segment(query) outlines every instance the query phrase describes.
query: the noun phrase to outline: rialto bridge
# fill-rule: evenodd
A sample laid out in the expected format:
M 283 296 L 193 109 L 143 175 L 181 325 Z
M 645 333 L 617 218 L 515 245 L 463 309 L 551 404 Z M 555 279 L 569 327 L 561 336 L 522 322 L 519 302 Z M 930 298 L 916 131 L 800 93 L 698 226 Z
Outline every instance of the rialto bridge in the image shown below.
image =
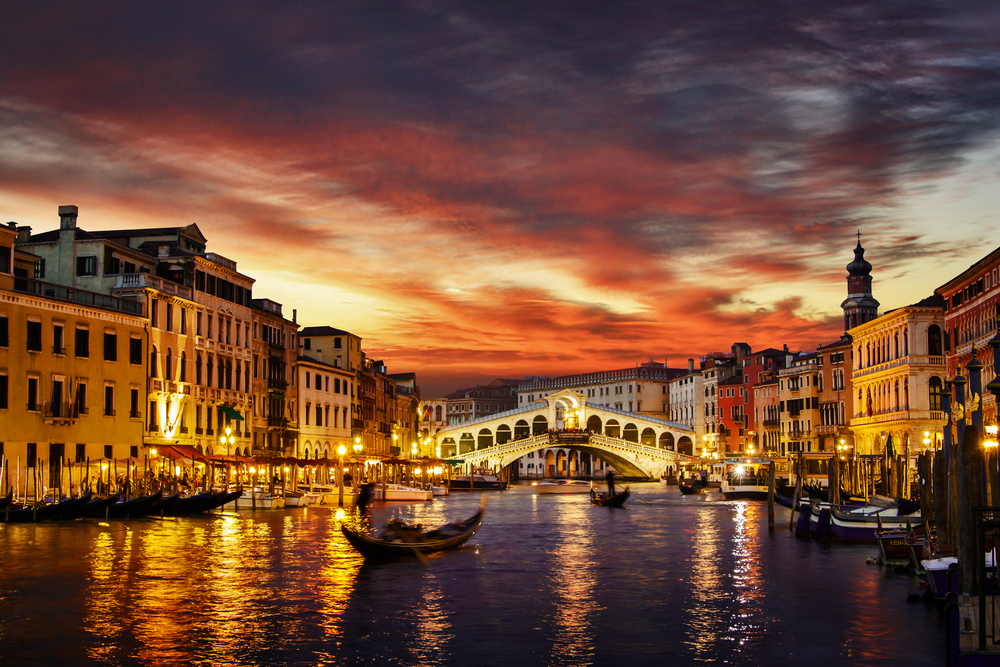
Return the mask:
M 570 390 L 562 390 L 528 406 L 444 428 L 433 437 L 439 457 L 461 459 L 467 466 L 488 468 L 507 466 L 526 454 L 545 448 L 571 448 L 600 458 L 628 477 L 658 478 L 666 472 L 677 472 L 680 462 L 692 460 L 695 432 L 684 425 L 644 415 L 588 403 L 584 394 Z

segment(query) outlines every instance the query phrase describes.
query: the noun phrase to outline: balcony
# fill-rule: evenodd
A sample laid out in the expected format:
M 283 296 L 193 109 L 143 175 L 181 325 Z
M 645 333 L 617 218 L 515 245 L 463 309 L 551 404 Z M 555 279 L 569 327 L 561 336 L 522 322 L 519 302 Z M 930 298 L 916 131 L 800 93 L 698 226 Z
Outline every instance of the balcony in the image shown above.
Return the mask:
M 42 407 L 43 421 L 50 424 L 72 424 L 76 419 L 75 404 L 67 402 L 52 402 L 44 402 Z
M 112 310 L 124 313 L 141 316 L 144 314 L 144 307 L 140 302 L 67 287 L 20 277 L 15 280 L 14 290 L 16 291 L 98 308 Z
M 286 389 L 288 385 L 287 381 L 281 379 L 269 378 L 267 383 L 268 389 L 277 389 L 282 390 Z
M 116 280 L 112 290 L 123 290 L 135 291 L 149 288 L 191 300 L 193 296 L 192 288 L 159 277 L 149 273 L 131 273 L 129 274 L 119 274 L 115 276 Z
M 287 427 L 288 422 L 287 418 L 281 417 L 273 417 L 269 416 L 266 421 L 268 427 L 277 428 L 283 428 Z

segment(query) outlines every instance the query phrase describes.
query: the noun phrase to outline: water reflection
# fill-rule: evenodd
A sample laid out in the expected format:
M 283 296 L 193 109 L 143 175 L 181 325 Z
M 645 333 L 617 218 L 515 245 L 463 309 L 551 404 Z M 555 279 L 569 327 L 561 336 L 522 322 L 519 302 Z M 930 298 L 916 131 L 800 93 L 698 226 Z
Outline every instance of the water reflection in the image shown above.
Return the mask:
M 691 559 L 689 563 L 691 568 L 690 579 L 692 587 L 692 603 L 685 605 L 687 636 L 696 657 L 707 658 L 715 654 L 716 646 L 725 629 L 726 625 L 719 612 L 719 607 L 723 605 L 726 596 L 720 564 L 720 554 L 723 537 L 720 532 L 719 517 L 722 511 L 712 503 L 704 503 L 689 511 L 695 513 Z
M 556 528 L 557 548 L 552 566 L 553 593 L 555 609 L 553 620 L 552 650 L 547 665 L 593 665 L 595 645 L 591 622 L 595 615 L 603 609 L 596 600 L 597 578 L 595 573 L 596 553 L 593 531 L 590 520 L 593 516 L 590 506 L 563 500 L 567 509 L 560 514 L 561 521 Z
M 734 599 L 739 603 L 728 629 L 737 645 L 736 653 L 740 654 L 760 643 L 771 619 L 767 618 L 761 605 L 763 596 L 761 572 L 760 534 L 761 504 L 750 502 L 737 502 L 733 519 L 735 529 L 732 554 L 734 561 L 732 580 L 734 589 Z

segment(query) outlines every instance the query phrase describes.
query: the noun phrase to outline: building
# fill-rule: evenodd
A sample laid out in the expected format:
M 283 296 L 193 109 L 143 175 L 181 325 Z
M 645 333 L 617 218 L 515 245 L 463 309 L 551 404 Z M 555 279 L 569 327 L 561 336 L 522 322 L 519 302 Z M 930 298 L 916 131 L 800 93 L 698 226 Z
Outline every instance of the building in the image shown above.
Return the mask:
M 60 206 L 60 229 L 33 236 L 29 227 L 18 227 L 17 246 L 38 256 L 36 276 L 66 287 L 89 290 L 126 301 L 133 300 L 144 305 L 149 328 L 146 397 L 148 404 L 144 444 L 151 448 L 163 444 L 188 444 L 204 452 L 221 451 L 221 436 L 230 428 L 232 440 L 225 446 L 249 455 L 251 434 L 247 418 L 251 411 L 250 373 L 251 353 L 251 296 L 253 279 L 238 272 L 236 262 L 207 250 L 207 240 L 195 224 L 179 227 L 89 232 L 77 226 L 78 210 L 76 206 Z
M 395 395 L 396 399 L 394 431 L 404 455 L 412 457 L 435 457 L 436 453 L 428 447 L 422 447 L 420 408 L 420 392 L 415 373 L 409 372 L 388 375 L 389 379 L 395 383 Z
M 767 456 L 777 456 L 782 451 L 780 433 L 781 435 L 781 410 L 779 384 L 779 380 L 776 371 L 772 374 L 766 375 L 757 383 L 753 387 L 754 398 L 753 417 L 753 427 L 755 448 Z
M 785 368 L 778 370 L 780 419 L 779 454 L 784 455 L 794 452 L 808 452 L 819 451 L 818 437 L 813 427 L 819 423 L 819 362 L 817 353 L 799 354 L 793 356 Z
M 146 324 L 142 303 L 37 280 L 40 258 L 15 248 L 17 230 L 0 226 L 0 452 L 7 461 L 8 483 L 41 498 L 47 488 L 70 492 L 70 478 L 78 481 L 86 474 L 86 463 L 107 468 L 130 458 L 141 462 L 144 419 Z M 38 489 L 27 480 L 40 479 Z
M 447 405 L 446 412 L 448 424 L 456 424 L 514 409 L 517 405 L 517 394 L 518 380 L 497 379 L 486 385 L 479 385 L 469 388 L 460 389 L 446 396 Z
M 442 398 L 422 398 L 419 405 L 421 422 L 420 429 L 421 437 L 425 439 L 434 435 L 448 424 L 448 398 L 440 397 Z M 439 453 L 435 453 L 434 456 L 439 456 Z
M 364 353 L 361 348 L 361 337 L 346 331 L 328 326 L 302 327 L 299 333 L 299 353 L 348 371 L 355 374 L 355 379 L 349 388 L 352 408 L 352 439 L 362 438 L 363 444 L 368 445 L 368 451 L 374 451 L 374 433 L 365 431 L 365 419 L 362 413 L 362 395 L 361 388 Z M 374 389 L 371 389 L 372 402 Z M 368 379 L 374 382 L 374 377 Z
M 997 319 L 1000 315 L 998 276 L 1000 269 L 1000 247 L 936 290 L 944 300 L 944 330 L 941 336 L 935 330 L 929 333 L 930 354 L 934 357 L 944 354 L 946 363 L 946 378 L 950 380 L 960 374 L 965 375 L 965 367 L 972 358 L 974 347 L 978 352 L 978 360 L 984 364 L 982 377 L 984 386 L 996 376 L 997 369 L 994 368 L 992 351 L 987 343 L 997 333 Z M 984 419 L 997 419 L 996 399 L 991 392 L 984 391 L 982 398 Z
M 846 334 L 836 342 L 818 348 L 816 353 L 818 370 L 819 421 L 815 427 L 819 451 L 837 451 L 838 445 L 853 447 L 853 433 L 850 428 L 850 420 L 853 414 L 852 387 L 853 389 L 852 363 L 853 349 L 851 336 Z
M 296 421 L 298 433 L 297 444 L 294 455 L 299 458 L 333 458 L 337 456 L 338 447 L 343 445 L 348 453 L 355 453 L 355 442 L 352 436 L 352 412 L 351 389 L 355 381 L 355 373 L 302 354 L 294 366 L 296 399 L 290 402 L 296 409 Z
M 669 368 L 665 362 L 661 363 L 650 360 L 630 368 L 562 376 L 554 378 L 540 377 L 528 377 L 517 385 L 517 407 L 524 407 L 555 391 L 569 389 L 583 393 L 590 403 L 666 419 L 670 413 L 668 384 L 671 380 L 685 373 L 682 369 Z
M 941 434 L 944 416 L 941 404 L 946 369 L 944 357 L 940 354 L 941 334 L 944 323 L 944 299 L 939 293 L 918 303 L 892 311 L 848 331 L 852 338 L 854 365 L 852 375 L 854 410 L 850 423 L 858 453 L 865 455 L 887 453 L 891 439 L 895 456 L 906 453 L 913 455 L 927 448 L 924 433 Z M 935 443 L 941 438 L 936 434 L 930 441 Z
M 252 299 L 253 379 L 252 383 L 253 423 L 252 450 L 255 455 L 286 456 L 297 450 L 299 412 L 295 404 L 296 396 L 295 384 L 297 377 L 295 366 L 298 356 L 297 333 L 298 327 L 294 313 L 292 322 L 282 316 L 282 305 L 268 299 Z

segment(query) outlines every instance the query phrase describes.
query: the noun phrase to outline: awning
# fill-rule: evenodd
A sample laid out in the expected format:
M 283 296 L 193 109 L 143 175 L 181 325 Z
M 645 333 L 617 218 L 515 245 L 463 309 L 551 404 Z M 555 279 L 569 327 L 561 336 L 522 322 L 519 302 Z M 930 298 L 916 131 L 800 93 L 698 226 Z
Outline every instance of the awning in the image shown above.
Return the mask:
M 244 419 L 236 410 L 230 407 L 224 406 L 219 407 L 223 412 L 225 414 L 234 420 L 243 421 Z
M 177 459 L 183 461 L 185 458 L 191 462 L 198 461 L 207 461 L 206 456 L 193 447 L 186 445 L 175 445 L 156 446 L 158 458 Z

